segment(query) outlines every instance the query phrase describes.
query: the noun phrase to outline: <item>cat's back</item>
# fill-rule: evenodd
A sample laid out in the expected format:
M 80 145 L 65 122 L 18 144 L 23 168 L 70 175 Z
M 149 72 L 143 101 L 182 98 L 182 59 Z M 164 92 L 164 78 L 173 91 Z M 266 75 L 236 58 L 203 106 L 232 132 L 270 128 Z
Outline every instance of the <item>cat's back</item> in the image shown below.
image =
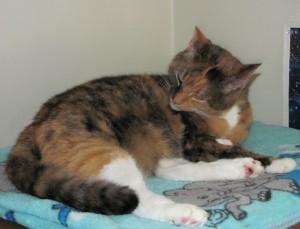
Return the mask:
M 73 117 L 79 114 L 88 116 L 95 112 L 100 113 L 105 113 L 111 117 L 124 115 L 124 112 L 131 111 L 130 113 L 136 112 L 138 106 L 140 112 L 148 106 L 157 103 L 157 99 L 162 104 L 167 101 L 166 95 L 155 79 L 157 77 L 150 75 L 127 75 L 125 76 L 107 77 L 96 79 L 72 88 L 51 98 L 45 103 L 37 114 L 34 119 L 35 124 L 41 123 L 61 116 L 69 116 Z
M 34 138 L 37 145 L 42 146 L 49 144 L 53 144 L 55 139 L 70 139 L 94 137 L 103 137 L 109 140 L 122 142 L 126 131 L 130 129 L 138 128 L 141 124 L 147 121 L 151 123 L 166 121 L 166 113 L 171 113 L 168 104 L 168 95 L 159 84 L 155 75 L 124 75 L 126 76 L 105 77 L 96 79 L 74 87 L 49 99 L 41 108 L 34 118 L 32 123 L 22 132 L 17 142 L 24 141 Z
M 167 156 L 171 152 L 181 152 L 180 142 L 183 130 L 180 120 L 180 116 L 175 114 L 169 107 L 169 98 L 167 93 L 159 83 L 159 75 L 130 75 L 125 76 L 99 78 L 75 87 L 53 97 L 46 102 L 34 118 L 33 122 L 21 133 L 11 153 L 9 158 L 20 157 L 25 158 L 33 163 L 39 163 L 61 165 L 67 164 L 85 147 L 94 145 L 98 147 L 100 143 L 105 147 L 109 145 L 117 146 L 129 152 L 144 169 L 145 173 L 149 174 L 155 169 L 156 163 L 161 156 Z M 158 159 L 153 161 L 153 156 Z

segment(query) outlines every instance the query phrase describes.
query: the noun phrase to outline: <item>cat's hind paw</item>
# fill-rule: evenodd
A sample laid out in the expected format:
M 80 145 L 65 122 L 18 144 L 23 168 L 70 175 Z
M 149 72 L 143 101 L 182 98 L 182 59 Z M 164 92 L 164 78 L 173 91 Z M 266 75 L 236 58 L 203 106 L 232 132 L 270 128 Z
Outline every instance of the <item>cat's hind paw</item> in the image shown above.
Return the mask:
M 281 159 L 277 159 L 273 161 L 272 162 L 269 166 L 266 167 L 266 172 L 269 173 L 287 173 L 293 170 L 297 165 L 296 161 L 290 158 L 283 158 Z
M 206 211 L 194 205 L 188 204 L 173 204 L 167 209 L 168 220 L 172 223 L 179 226 L 179 225 L 195 227 L 196 226 L 200 226 L 204 225 L 209 215 Z

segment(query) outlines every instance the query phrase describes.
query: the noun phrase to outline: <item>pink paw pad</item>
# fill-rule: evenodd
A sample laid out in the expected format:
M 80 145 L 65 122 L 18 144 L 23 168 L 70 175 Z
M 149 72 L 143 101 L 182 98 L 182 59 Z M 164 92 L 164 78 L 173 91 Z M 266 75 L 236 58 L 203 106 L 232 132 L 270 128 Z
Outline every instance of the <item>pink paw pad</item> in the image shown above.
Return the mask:
M 243 166 L 245 170 L 245 174 L 247 178 L 248 177 L 252 174 L 253 174 L 253 169 L 250 167 L 246 165 Z
M 194 225 L 200 224 L 200 222 L 198 221 L 194 221 L 196 220 L 193 221 L 189 224 Z
M 184 225 L 196 225 L 201 224 L 201 222 L 196 220 L 191 220 L 193 221 L 189 222 L 190 220 L 190 218 L 186 217 L 182 218 L 181 219 L 181 223 Z
M 189 220 L 189 218 L 187 217 L 183 217 L 185 218 L 181 218 L 181 222 L 183 223 L 187 223 Z

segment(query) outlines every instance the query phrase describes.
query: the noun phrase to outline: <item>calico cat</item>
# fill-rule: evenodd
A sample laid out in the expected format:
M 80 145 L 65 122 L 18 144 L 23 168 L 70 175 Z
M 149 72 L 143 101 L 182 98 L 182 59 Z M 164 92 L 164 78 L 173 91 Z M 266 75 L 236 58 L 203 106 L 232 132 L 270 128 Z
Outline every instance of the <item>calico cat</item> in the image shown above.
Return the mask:
M 163 178 L 179 180 L 213 180 L 222 179 L 231 180 L 255 177 L 264 172 L 264 166 L 268 172 L 287 172 L 295 168 L 295 162 L 290 159 L 275 160 L 270 157 L 255 154 L 239 146 L 247 135 L 252 121 L 251 109 L 248 99 L 248 87 L 250 79 L 258 64 L 244 65 L 224 49 L 214 44 L 204 36 L 197 27 L 188 48 L 176 55 L 170 66 L 168 75 L 131 75 L 100 78 L 75 87 L 55 96 L 45 103 L 32 121 L 20 135 L 8 159 L 6 170 L 9 178 L 19 190 L 43 198 L 55 199 L 79 210 L 104 214 L 123 214 L 132 213 L 141 217 L 173 223 L 177 225 L 195 226 L 204 224 L 208 216 L 204 210 L 194 205 L 176 203 L 147 189 L 142 176 L 158 176 Z

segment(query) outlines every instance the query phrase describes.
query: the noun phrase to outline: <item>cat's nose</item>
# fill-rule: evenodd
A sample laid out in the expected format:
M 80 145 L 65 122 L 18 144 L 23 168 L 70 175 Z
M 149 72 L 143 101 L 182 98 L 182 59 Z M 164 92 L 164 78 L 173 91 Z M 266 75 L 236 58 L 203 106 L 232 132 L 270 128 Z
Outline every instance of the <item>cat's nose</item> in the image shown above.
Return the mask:
M 170 99 L 170 102 L 169 103 L 171 108 L 176 111 L 180 111 L 180 110 L 176 105 L 173 100 L 174 99 Z
M 182 91 L 182 92 L 176 94 L 173 99 L 174 104 L 180 106 L 188 102 L 191 98 L 193 94 L 191 93 L 186 92 Z

